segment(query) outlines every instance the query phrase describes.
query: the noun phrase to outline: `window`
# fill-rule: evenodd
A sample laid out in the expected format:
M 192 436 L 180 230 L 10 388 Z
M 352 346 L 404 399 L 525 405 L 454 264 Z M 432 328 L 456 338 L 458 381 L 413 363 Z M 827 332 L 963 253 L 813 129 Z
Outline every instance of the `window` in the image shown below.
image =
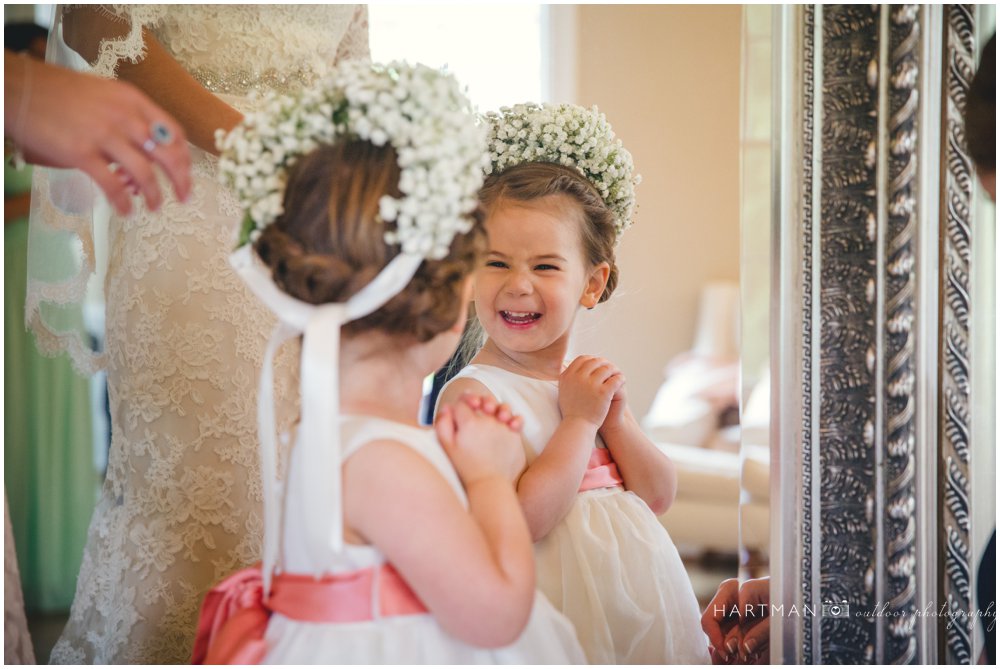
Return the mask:
M 428 5 L 388 5 L 374 4 L 369 6 L 370 43 L 373 62 L 405 60 L 411 63 L 419 62 L 432 67 L 446 67 L 467 89 L 472 103 L 482 111 L 493 110 L 506 105 L 547 99 L 547 91 L 543 90 L 547 57 L 543 50 L 544 9 L 539 5 L 510 4 Z

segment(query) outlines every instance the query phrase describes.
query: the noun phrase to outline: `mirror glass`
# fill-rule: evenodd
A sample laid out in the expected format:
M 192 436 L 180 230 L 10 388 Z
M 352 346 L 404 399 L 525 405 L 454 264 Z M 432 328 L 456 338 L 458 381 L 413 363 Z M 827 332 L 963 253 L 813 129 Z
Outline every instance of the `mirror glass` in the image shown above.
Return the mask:
M 970 294 L 973 315 L 970 321 L 971 394 L 974 399 L 971 408 L 971 458 L 974 465 L 970 470 L 972 493 L 971 553 L 973 564 L 977 565 L 996 526 L 996 373 L 997 366 L 996 313 L 996 209 L 987 192 L 978 182 L 974 191 L 971 259 Z M 996 4 L 977 6 L 977 18 L 980 28 L 977 35 L 977 61 L 983 47 L 995 30 Z M 981 626 L 977 624 L 976 631 L 981 633 Z M 974 641 L 982 636 L 974 634 Z
M 745 448 L 740 451 L 740 403 L 747 417 L 765 379 L 767 356 L 769 116 L 769 45 L 770 7 L 679 5 L 376 5 L 370 7 L 371 50 L 375 61 L 401 59 L 448 67 L 464 82 L 481 110 L 531 99 L 599 106 L 632 156 L 641 177 L 635 226 L 626 233 L 617 252 L 621 281 L 612 300 L 579 317 L 570 352 L 604 356 L 616 363 L 627 376 L 629 406 L 651 437 L 672 457 L 678 472 L 678 496 L 662 519 L 683 559 L 703 609 L 723 579 L 736 576 L 739 563 L 751 573 L 766 573 L 767 480 L 750 482 Z M 767 444 L 767 426 L 744 426 L 744 446 L 752 427 L 761 428 L 754 443 Z M 740 532 L 747 550 L 740 557 Z
M 678 497 L 661 519 L 679 550 L 703 608 L 724 579 L 736 576 L 739 549 L 740 452 L 739 439 L 741 111 L 744 11 L 740 6 L 651 6 L 569 5 L 517 6 L 518 19 L 512 21 L 505 6 L 480 5 L 455 11 L 433 7 L 411 12 L 387 6 L 371 9 L 372 48 L 375 59 L 409 58 L 449 67 L 468 84 L 473 101 L 483 110 L 531 99 L 599 106 L 632 156 L 641 176 L 635 224 L 624 235 L 616 254 L 621 279 L 611 300 L 579 315 L 569 353 L 601 355 L 618 365 L 627 378 L 629 406 L 647 432 L 673 459 L 678 473 Z M 468 46 L 486 41 L 494 30 L 503 30 L 510 57 Z M 432 46 L 413 26 L 428 21 L 439 38 Z M 433 390 L 442 385 L 444 374 L 429 384 L 425 410 L 433 407 Z M 505 82 L 503 90 L 491 90 L 492 82 Z M 756 345 L 766 344 L 766 326 Z
M 581 5 L 576 7 L 577 38 L 576 91 L 571 100 L 581 105 L 598 105 L 630 152 L 643 181 L 637 188 L 638 209 L 635 223 L 624 235 L 617 252 L 621 280 L 611 300 L 579 316 L 571 352 L 604 356 L 617 364 L 627 377 L 629 405 L 649 436 L 673 459 L 678 477 L 678 496 L 661 520 L 681 554 L 701 607 L 705 608 L 723 580 L 737 576 L 739 536 L 739 350 L 741 74 L 744 9 L 739 6 L 649 6 Z

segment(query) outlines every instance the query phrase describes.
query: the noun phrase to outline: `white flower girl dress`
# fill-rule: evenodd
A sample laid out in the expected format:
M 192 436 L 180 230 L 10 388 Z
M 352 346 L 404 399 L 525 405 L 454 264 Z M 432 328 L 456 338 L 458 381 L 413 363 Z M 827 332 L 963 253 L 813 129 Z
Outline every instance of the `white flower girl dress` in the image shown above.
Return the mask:
M 590 664 L 709 664 L 708 641 L 700 626 L 700 610 L 689 579 L 674 544 L 660 522 L 641 498 L 623 488 L 607 450 L 598 438 L 581 490 L 565 518 L 543 539 L 535 544 L 538 588 L 573 622 Z M 509 404 L 513 412 L 524 417 L 523 436 L 529 465 L 540 453 L 561 422 L 557 382 L 530 378 L 489 365 L 468 365 L 455 378 L 473 378 L 484 385 L 499 401 Z

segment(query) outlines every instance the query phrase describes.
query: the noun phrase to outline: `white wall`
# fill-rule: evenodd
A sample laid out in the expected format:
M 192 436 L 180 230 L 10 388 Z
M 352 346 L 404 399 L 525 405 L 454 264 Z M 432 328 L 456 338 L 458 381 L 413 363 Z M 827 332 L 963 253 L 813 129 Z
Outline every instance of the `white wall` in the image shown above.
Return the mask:
M 576 7 L 576 103 L 599 106 L 631 153 L 644 180 L 637 190 L 638 213 L 635 225 L 627 232 L 619 249 L 620 285 L 611 300 L 580 317 L 573 350 L 608 357 L 622 368 L 628 380 L 630 404 L 639 419 L 645 414 L 663 378 L 662 369 L 672 357 L 692 347 L 700 288 L 709 281 L 739 279 L 739 143 L 741 10 L 739 6 L 645 6 L 583 5 Z

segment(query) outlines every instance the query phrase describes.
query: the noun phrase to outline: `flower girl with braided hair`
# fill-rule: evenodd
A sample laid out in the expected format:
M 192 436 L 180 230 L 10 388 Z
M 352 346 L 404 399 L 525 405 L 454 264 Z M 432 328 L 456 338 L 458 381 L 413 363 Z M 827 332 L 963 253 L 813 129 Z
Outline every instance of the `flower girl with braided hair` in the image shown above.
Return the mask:
M 487 397 L 491 405 L 503 401 L 524 418 L 523 436 L 528 465 L 518 478 L 517 491 L 534 540 L 539 589 L 574 623 L 589 662 L 597 664 L 708 663 L 709 655 L 692 586 L 670 537 L 656 517 L 673 503 L 677 477 L 672 462 L 644 435 L 627 405 L 624 375 L 611 362 L 588 354 L 566 361 L 572 325 L 579 307 L 592 308 L 609 298 L 617 283 L 615 245 L 633 217 L 635 184 L 631 156 L 616 139 L 603 114 L 572 105 L 521 105 L 486 116 L 491 126 L 491 173 L 479 195 L 487 214 L 488 252 L 474 276 L 475 311 L 488 338 L 472 360 L 442 391 L 441 402 L 450 402 L 467 392 Z
M 346 65 L 319 87 L 298 98 L 274 98 L 221 141 L 221 172 L 228 175 L 248 213 L 242 237 L 250 241 L 231 257 L 241 277 L 279 317 L 261 372 L 259 403 L 265 519 L 263 565 L 233 574 L 209 592 L 201 612 L 194 662 L 367 664 L 578 663 L 585 661 L 571 624 L 535 589 L 531 540 L 511 482 L 524 464 L 516 420 L 507 408 L 470 396 L 442 409 L 433 430 L 417 424 L 423 379 L 449 359 L 461 336 L 471 290 L 470 277 L 485 242 L 476 200 L 485 157 L 485 139 L 454 79 L 425 67 L 397 63 L 387 66 Z M 284 482 L 278 483 L 271 365 L 275 351 L 283 341 L 301 335 L 301 415 Z

